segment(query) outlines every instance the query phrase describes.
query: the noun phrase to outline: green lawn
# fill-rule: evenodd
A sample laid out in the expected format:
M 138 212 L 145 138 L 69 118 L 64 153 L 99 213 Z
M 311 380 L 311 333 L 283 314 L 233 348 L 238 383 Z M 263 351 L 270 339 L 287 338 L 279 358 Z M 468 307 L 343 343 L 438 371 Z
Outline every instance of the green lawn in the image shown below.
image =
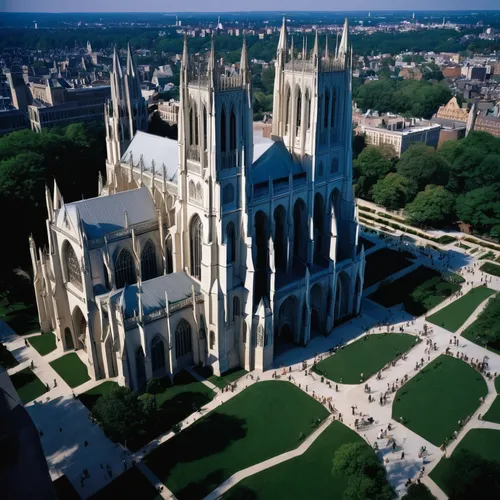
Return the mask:
M 413 256 L 409 253 L 396 251 L 388 248 L 383 248 L 373 253 L 369 254 L 366 258 L 366 267 L 364 281 L 364 288 L 367 288 L 397 272 L 413 264 L 412 260 L 408 260 Z
M 7 370 L 7 369 L 12 368 L 18 365 L 19 363 L 14 356 L 7 348 L 5 345 L 0 343 L 0 367 L 2 367 Z
M 495 276 L 500 276 L 500 266 L 492 263 L 484 263 L 480 268 L 481 271 Z
M 471 290 L 461 297 L 442 309 L 428 317 L 428 321 L 438 326 L 442 327 L 451 332 L 456 332 L 467 320 L 480 304 L 490 296 L 496 292 L 483 286 L 479 286 Z
M 198 366 L 194 368 L 197 373 L 201 376 L 205 378 L 219 388 L 222 389 L 247 374 L 248 372 L 242 368 L 237 367 L 226 372 L 220 376 L 214 375 L 212 371 L 211 367 L 198 367 Z
M 77 354 L 73 352 L 63 356 L 49 363 L 52 367 L 65 381 L 72 389 L 90 380 L 90 377 L 86 366 L 80 359 Z
M 500 462 L 500 431 L 489 429 L 471 429 L 463 438 L 454 450 L 452 456 L 456 454 L 463 449 L 476 453 L 485 459 Z M 449 459 L 442 458 L 436 467 L 431 471 L 430 476 L 445 493 L 449 490 L 448 486 L 444 480 L 446 473 L 451 465 Z
M 37 309 L 35 304 L 28 305 L 21 302 L 17 302 L 9 305 L 0 305 L 0 319 L 5 320 L 16 334 L 23 335 L 33 333 L 40 331 L 40 328 Z
M 494 382 L 495 386 L 495 387 L 497 394 L 500 394 L 500 376 L 497 376 Z
M 46 393 L 46 386 L 33 372 L 30 368 L 26 368 L 10 376 L 12 382 L 23 404 L 30 402 Z
M 382 369 L 386 364 L 390 362 L 398 355 L 407 351 L 416 344 L 417 337 L 402 333 L 392 333 L 390 334 L 374 334 L 366 336 L 338 351 L 333 355 L 318 363 L 313 371 L 335 382 L 349 384 L 359 384 L 361 372 L 365 380 Z
M 102 489 L 89 498 L 93 500 L 106 500 L 129 499 L 154 500 L 162 500 L 161 496 L 157 491 L 154 486 L 142 473 L 137 467 L 132 467 L 123 473 Z
M 496 396 L 496 397 L 493 403 L 487 413 L 483 415 L 483 420 L 496 423 L 500 423 L 500 396 Z
M 461 288 L 456 282 L 450 280 L 457 280 L 451 275 L 446 279 L 437 271 L 424 266 L 419 266 L 417 269 L 396 280 L 386 284 L 382 284 L 375 292 L 371 294 L 368 298 L 380 304 L 385 307 L 391 307 L 403 303 L 405 310 L 414 316 L 419 316 L 436 306 Z
M 118 386 L 117 382 L 111 381 L 105 381 L 99 385 L 79 395 L 78 394 L 78 398 L 90 411 L 100 397 L 108 392 L 113 388 Z
M 452 436 L 454 431 L 458 429 L 458 420 L 463 420 L 478 408 L 480 396 L 485 397 L 487 393 L 487 386 L 482 376 L 466 363 L 450 356 L 441 355 L 407 383 L 397 392 L 393 406 L 392 418 L 398 421 L 403 415 L 405 425 L 410 429 L 437 446 L 441 445 L 444 441 Z
M 56 349 L 56 338 L 54 332 L 49 332 L 36 336 L 31 337 L 27 340 L 31 345 L 34 348 L 38 351 L 40 355 L 44 356 L 48 354 Z
M 334 421 L 328 427 L 303 455 L 282 463 L 258 473 L 245 479 L 236 485 L 223 496 L 223 500 L 240 500 L 244 499 L 273 500 L 277 499 L 298 500 L 308 499 L 321 500 L 341 500 L 344 496 L 344 492 L 347 486 L 347 480 L 341 476 L 335 476 L 331 474 L 333 456 L 338 448 L 344 444 L 351 443 L 365 443 L 365 441 L 353 431 L 338 421 Z
M 305 437 L 314 430 L 314 423 L 327 417 L 328 413 L 324 407 L 292 384 L 284 381 L 267 381 L 255 384 L 233 398 L 175 437 L 154 450 L 146 459 L 147 464 L 158 477 L 180 500 L 204 497 L 233 474 L 240 470 L 295 448 L 301 444 L 300 436 L 302 432 Z
M 127 447 L 132 451 L 137 451 L 152 440 L 171 429 L 174 425 L 183 420 L 213 399 L 215 392 L 194 378 L 188 372 L 184 371 L 176 375 L 174 379 L 174 385 L 171 385 L 168 378 L 162 379 L 163 387 L 163 391 L 156 395 L 158 417 L 151 424 L 151 425 L 142 429 L 141 435 L 127 441 Z

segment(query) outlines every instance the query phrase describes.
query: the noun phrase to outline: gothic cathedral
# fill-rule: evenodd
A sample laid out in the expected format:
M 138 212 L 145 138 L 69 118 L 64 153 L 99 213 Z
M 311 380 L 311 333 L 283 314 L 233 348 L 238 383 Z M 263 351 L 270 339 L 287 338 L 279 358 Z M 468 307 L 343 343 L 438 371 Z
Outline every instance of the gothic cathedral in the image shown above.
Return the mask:
M 317 34 L 312 51 L 296 50 L 288 38 L 284 20 L 277 50 L 271 139 L 253 135 L 251 75 L 245 41 L 238 71 L 228 74 L 216 59 L 213 39 L 208 59 L 190 57 L 185 39 L 181 65 L 179 131 L 178 141 L 147 134 L 147 106 L 141 95 L 136 67 L 129 47 L 125 69 L 115 53 L 111 79 L 112 99 L 106 106 L 107 181 L 99 180 L 99 197 L 66 204 L 56 184 L 52 195 L 47 188 L 48 249 L 37 251 L 34 241 L 30 240 L 36 298 L 42 331 L 54 330 L 60 351 L 76 350 L 94 379 L 117 377 L 119 382 L 140 391 L 149 378 L 172 375 L 189 365 L 211 366 L 217 375 L 239 365 L 248 370 L 270 369 L 288 345 L 306 345 L 315 335 L 328 335 L 336 324 L 359 313 L 364 279 L 365 253 L 358 243 L 357 210 L 352 190 L 351 111 L 351 51 L 347 21 L 340 42 L 333 52 L 319 53 Z

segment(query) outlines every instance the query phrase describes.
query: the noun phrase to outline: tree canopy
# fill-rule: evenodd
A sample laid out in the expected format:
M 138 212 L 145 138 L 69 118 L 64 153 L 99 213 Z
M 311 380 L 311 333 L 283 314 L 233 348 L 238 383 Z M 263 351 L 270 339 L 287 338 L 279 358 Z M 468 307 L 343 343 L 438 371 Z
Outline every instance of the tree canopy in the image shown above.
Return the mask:
M 363 197 L 369 197 L 373 186 L 380 179 L 386 176 L 393 169 L 393 162 L 384 155 L 384 149 L 373 146 L 369 146 L 363 149 L 353 163 L 354 171 L 354 175 L 356 179 L 356 183 L 355 187 L 357 196 Z
M 398 173 L 389 173 L 387 176 L 380 180 L 373 186 L 372 193 L 372 197 L 374 202 L 393 210 L 401 208 L 415 197 L 418 190 L 416 182 Z
M 427 224 L 428 225 L 441 226 L 452 221 L 454 212 L 455 199 L 453 195 L 442 186 L 428 185 L 424 191 L 419 192 L 414 200 L 405 207 L 406 215 L 411 222 L 421 225 Z

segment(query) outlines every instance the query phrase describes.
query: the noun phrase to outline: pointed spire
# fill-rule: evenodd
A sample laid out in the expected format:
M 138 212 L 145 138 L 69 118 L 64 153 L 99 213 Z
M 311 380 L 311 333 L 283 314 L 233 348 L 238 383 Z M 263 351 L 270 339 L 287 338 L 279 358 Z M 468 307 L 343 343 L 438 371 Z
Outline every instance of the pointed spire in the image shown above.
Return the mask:
M 54 178 L 54 192 L 53 197 L 54 201 L 53 202 L 53 206 L 54 210 L 56 210 L 60 209 L 63 204 L 64 206 L 64 202 L 61 194 L 58 187 L 57 182 Z
M 212 70 L 212 72 L 215 68 L 215 44 L 213 31 L 211 37 L 211 42 L 209 60 L 209 70 Z
M 325 60 L 327 60 L 329 59 L 329 55 L 328 38 L 328 33 L 326 33 L 325 38 Z
M 52 222 L 54 214 L 54 209 L 53 207 L 52 200 L 49 188 L 48 187 L 46 183 L 45 188 L 45 193 L 48 216 L 48 220 Z
M 134 62 L 133 61 L 130 44 L 128 41 L 127 48 L 127 67 L 126 71 L 128 75 L 136 76 L 134 75 L 136 75 Z
M 290 57 L 293 62 L 294 59 L 294 38 L 292 34 L 291 40 L 290 53 Z
M 306 58 L 307 49 L 306 44 L 307 44 L 306 37 L 307 36 L 303 35 L 303 39 L 302 54 L 302 60 L 305 60 Z
M 338 56 L 338 51 L 339 39 L 339 35 L 337 32 L 336 37 L 336 41 L 335 46 L 334 57 L 337 58 Z
M 287 45 L 287 28 L 286 19 L 283 15 L 282 26 L 280 30 L 280 34 L 278 46 L 277 50 L 280 51 L 285 51 L 286 53 Z
M 182 61 L 182 68 L 187 68 L 188 66 L 189 57 L 188 54 L 188 47 L 187 34 L 185 31 L 184 36 L 183 48 Z
M 120 61 L 116 50 L 116 46 L 114 47 L 113 58 L 113 74 L 120 77 L 122 76 L 122 70 Z
M 315 61 L 318 60 L 319 52 L 318 32 L 318 31 L 316 29 L 314 43 L 312 54 L 312 58 L 314 62 Z
M 346 17 L 344 25 L 342 36 L 339 48 L 339 57 L 346 57 L 344 56 L 348 53 L 349 41 L 349 27 L 348 20 Z
M 242 77 L 243 84 L 246 84 L 248 79 L 247 77 L 249 65 L 248 67 L 248 54 L 246 41 L 246 37 L 244 35 L 243 39 L 243 43 L 240 62 L 240 73 Z

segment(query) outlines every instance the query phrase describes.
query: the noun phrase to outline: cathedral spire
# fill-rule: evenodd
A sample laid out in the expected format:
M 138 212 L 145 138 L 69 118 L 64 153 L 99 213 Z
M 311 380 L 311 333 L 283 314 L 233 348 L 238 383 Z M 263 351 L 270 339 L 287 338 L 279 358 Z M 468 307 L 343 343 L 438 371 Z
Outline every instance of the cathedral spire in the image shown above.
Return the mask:
M 45 193 L 48 216 L 48 220 L 52 222 L 54 214 L 54 210 L 51 196 L 50 191 L 47 184 L 45 184 Z
M 339 39 L 339 35 L 337 32 L 336 37 L 336 41 L 335 46 L 334 57 L 337 58 L 338 56 L 338 51 Z
M 189 61 L 188 52 L 188 47 L 187 34 L 185 31 L 184 36 L 183 46 L 182 61 L 182 68 L 185 69 L 188 67 L 188 59 Z
M 327 60 L 329 59 L 329 55 L 328 38 L 328 33 L 326 33 L 325 38 L 325 60 Z
M 278 52 L 282 51 L 286 52 L 287 48 L 287 28 L 286 19 L 283 15 L 282 26 L 280 30 L 280 34 L 278 46 Z
M 319 53 L 318 33 L 316 29 L 314 43 L 312 54 L 312 58 L 313 62 L 317 62 Z
M 118 55 L 117 56 L 116 46 L 114 47 L 113 58 L 113 74 L 115 75 L 115 79 L 117 76 L 122 77 L 122 70 L 120 61 Z
M 305 35 L 303 35 L 302 53 L 302 60 L 305 60 L 307 56 L 307 39 Z
M 246 41 L 246 37 L 244 35 L 243 39 L 243 43 L 240 62 L 240 73 L 242 76 L 242 80 L 243 84 L 249 83 L 248 82 L 248 71 L 249 67 L 248 62 L 248 54 Z
M 136 76 L 137 73 L 132 55 L 131 47 L 129 41 L 127 44 L 127 64 L 126 71 L 128 75 Z
M 339 52 L 338 56 L 340 57 L 344 57 L 348 54 L 349 46 L 349 27 L 348 20 L 346 17 L 343 29 L 343 31 L 339 48 Z

